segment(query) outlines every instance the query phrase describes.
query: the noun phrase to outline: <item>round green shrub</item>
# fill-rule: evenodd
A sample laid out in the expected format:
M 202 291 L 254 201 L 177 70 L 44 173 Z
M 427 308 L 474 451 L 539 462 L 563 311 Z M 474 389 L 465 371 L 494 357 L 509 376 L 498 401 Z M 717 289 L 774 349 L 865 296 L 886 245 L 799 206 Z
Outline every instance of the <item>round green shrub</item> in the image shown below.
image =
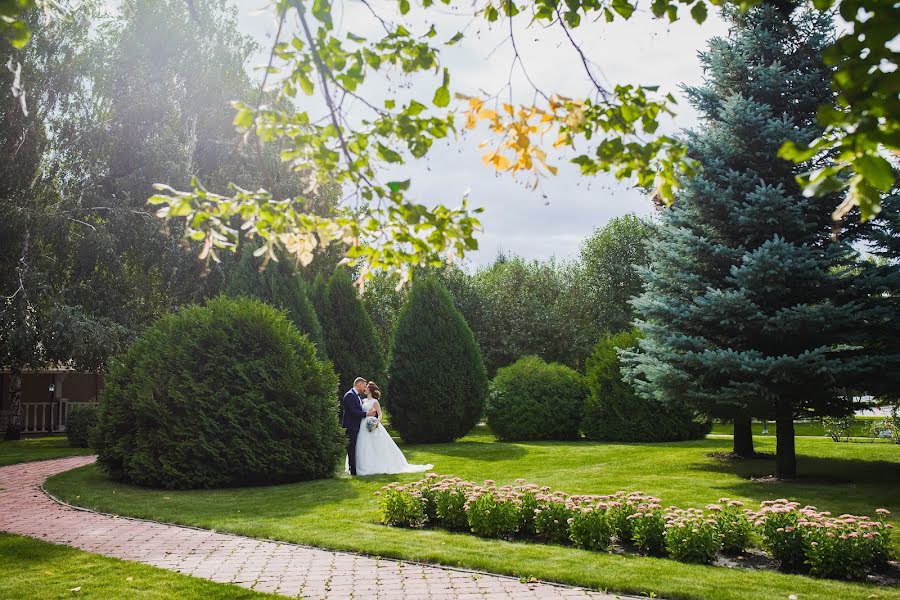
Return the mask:
M 339 379 L 339 390 L 340 394 L 351 388 L 356 377 L 363 377 L 381 383 L 384 378 L 384 359 L 374 325 L 363 304 L 348 272 L 338 268 L 330 278 L 325 291 L 324 324 L 328 353 Z
M 315 345 L 319 358 L 327 358 L 325 335 L 315 309 L 308 296 L 305 285 L 290 260 L 270 261 L 264 270 L 260 271 L 261 258 L 253 256 L 256 246 L 252 244 L 246 244 L 238 264 L 230 275 L 226 293 L 230 296 L 256 298 L 284 311 L 300 332 L 306 334 Z
M 392 340 L 392 353 L 384 404 L 391 417 L 391 424 L 406 442 L 451 442 L 468 433 L 482 415 L 488 382 L 484 364 L 473 334 L 461 314 L 454 306 L 448 292 L 437 279 L 427 276 L 414 282 L 407 301 L 400 311 Z
M 587 360 L 585 381 L 589 389 L 589 394 L 585 403 L 582 430 L 586 438 L 591 440 L 625 442 L 646 442 L 677 441 L 703 438 L 711 429 L 710 422 L 696 420 L 695 413 L 687 407 L 675 404 L 665 404 L 638 396 L 630 384 L 622 379 L 618 349 L 635 350 L 638 346 L 638 335 L 635 329 L 613 335 L 600 340 Z
M 156 322 L 135 341 L 124 356 L 113 364 L 102 395 L 97 432 L 98 463 L 112 478 L 140 485 L 177 489 L 265 484 L 330 477 L 343 455 L 344 437 L 337 421 L 336 378 L 329 364 L 318 359 L 314 345 L 279 311 L 255 299 L 219 297 L 202 306 L 189 306 Z
M 487 424 L 498 438 L 504 440 L 572 440 L 578 437 L 584 401 L 588 392 L 581 375 L 569 367 L 556 363 L 547 363 L 537 356 L 527 356 L 509 366 L 499 369 L 491 385 L 486 411 Z
M 97 403 L 84 403 L 82 404 L 69 404 L 66 416 L 66 435 L 70 446 L 75 447 L 87 448 L 91 446 L 93 431 L 97 423 L 98 417 Z

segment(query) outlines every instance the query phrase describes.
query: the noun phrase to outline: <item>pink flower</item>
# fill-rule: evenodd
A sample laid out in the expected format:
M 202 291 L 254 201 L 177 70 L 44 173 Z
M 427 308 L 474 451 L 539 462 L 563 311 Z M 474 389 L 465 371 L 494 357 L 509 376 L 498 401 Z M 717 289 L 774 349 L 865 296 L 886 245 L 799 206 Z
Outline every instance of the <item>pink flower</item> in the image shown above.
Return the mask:
M 891 514 L 889 510 L 884 508 L 879 508 L 875 510 L 876 513 L 882 515 L 887 515 Z

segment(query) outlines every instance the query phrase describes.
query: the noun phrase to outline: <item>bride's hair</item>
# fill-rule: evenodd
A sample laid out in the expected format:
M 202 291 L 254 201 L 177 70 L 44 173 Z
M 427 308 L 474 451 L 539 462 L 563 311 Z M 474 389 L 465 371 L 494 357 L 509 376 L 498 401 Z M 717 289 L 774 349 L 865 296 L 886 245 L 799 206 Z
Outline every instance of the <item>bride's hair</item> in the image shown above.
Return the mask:
M 367 388 L 373 398 L 380 399 L 381 394 L 380 389 L 374 381 L 371 381 L 367 383 Z

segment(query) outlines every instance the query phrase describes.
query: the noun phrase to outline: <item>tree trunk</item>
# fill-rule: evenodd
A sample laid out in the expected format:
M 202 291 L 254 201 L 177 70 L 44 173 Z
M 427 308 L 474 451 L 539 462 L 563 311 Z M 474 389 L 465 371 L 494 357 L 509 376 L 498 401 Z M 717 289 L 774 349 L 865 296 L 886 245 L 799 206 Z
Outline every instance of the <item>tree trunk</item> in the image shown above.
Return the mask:
M 776 476 L 780 479 L 791 479 L 796 478 L 796 460 L 793 413 L 791 402 L 786 399 L 777 399 L 776 404 Z
M 752 433 L 752 420 L 750 416 L 741 414 L 735 417 L 733 421 L 733 455 L 741 457 L 748 458 L 755 455 Z
M 11 366 L 10 389 L 10 409 L 5 436 L 5 440 L 17 440 L 21 438 L 22 422 L 22 405 L 21 401 L 22 381 L 21 369 L 14 365 Z
M 5 436 L 6 440 L 17 440 L 21 438 L 22 422 L 22 404 L 21 399 L 22 383 L 21 364 L 16 364 L 17 361 L 13 360 L 13 364 L 9 365 L 11 370 L 10 387 L 10 409 Z M 19 287 L 14 294 L 20 327 L 27 327 L 29 318 L 28 309 L 27 292 L 25 288 L 25 284 L 28 272 L 28 263 L 30 231 L 26 228 L 22 241 L 20 252 L 19 264 L 17 268 Z

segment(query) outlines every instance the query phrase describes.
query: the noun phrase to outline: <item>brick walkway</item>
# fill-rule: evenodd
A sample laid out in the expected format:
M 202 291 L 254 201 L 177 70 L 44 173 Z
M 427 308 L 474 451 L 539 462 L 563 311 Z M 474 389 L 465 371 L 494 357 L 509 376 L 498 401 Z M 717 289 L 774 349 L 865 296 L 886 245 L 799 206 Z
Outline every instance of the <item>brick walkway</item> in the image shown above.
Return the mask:
M 351 598 L 512 600 L 536 598 L 571 598 L 609 600 L 622 597 L 544 583 L 523 583 L 513 578 L 342 553 L 197 529 L 100 514 L 59 505 L 41 491 L 40 486 L 48 476 L 92 463 L 94 457 L 72 457 L 0 467 L 0 530 L 32 537 L 112 557 L 139 562 L 211 580 L 289 596 L 299 596 L 310 600 Z

